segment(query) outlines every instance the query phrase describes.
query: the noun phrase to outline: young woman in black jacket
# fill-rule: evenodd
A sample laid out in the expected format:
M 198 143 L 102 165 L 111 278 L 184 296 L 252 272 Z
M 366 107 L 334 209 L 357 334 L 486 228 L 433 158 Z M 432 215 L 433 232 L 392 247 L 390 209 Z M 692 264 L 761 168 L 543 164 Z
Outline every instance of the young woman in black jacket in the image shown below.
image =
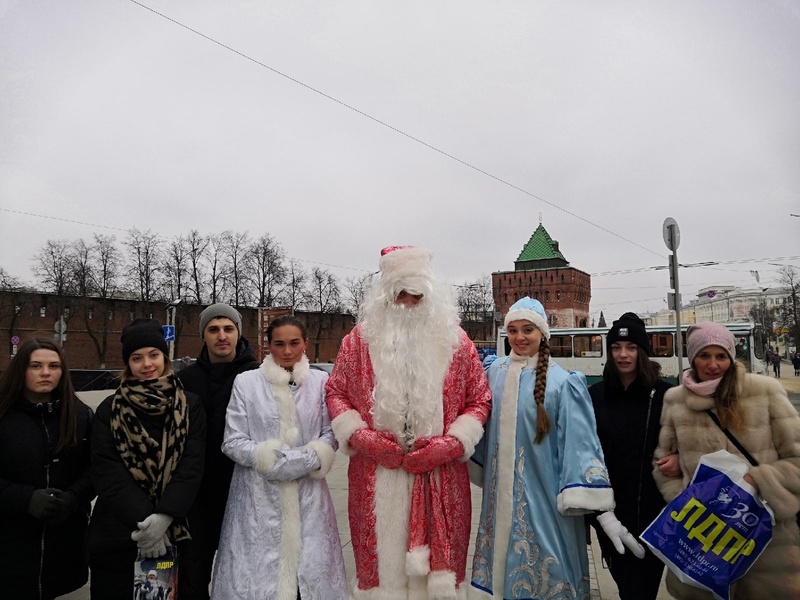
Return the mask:
M 665 503 L 652 478 L 653 455 L 657 446 L 664 393 L 671 386 L 660 378 L 660 365 L 650 359 L 651 345 L 644 323 L 635 313 L 626 313 L 614 323 L 606 337 L 607 360 L 602 380 L 589 388 L 597 424 L 597 429 L 615 498 L 615 514 L 628 531 L 638 537 L 660 512 Z M 648 548 L 642 560 L 629 553 L 619 554 L 601 528 L 592 522 L 595 527 L 602 555 L 618 588 L 620 600 L 653 600 L 657 597 L 664 565 Z M 662 460 L 664 471 L 676 468 L 677 460 Z
M 51 599 L 82 587 L 88 579 L 86 540 L 90 506 L 94 493 L 90 477 L 89 446 L 92 412 L 75 396 L 62 349 L 46 339 L 33 339 L 24 343 L 0 379 L 0 583 L 3 598 Z
M 92 597 L 105 599 L 132 598 L 134 563 L 139 553 L 143 558 L 163 557 L 167 546 L 190 539 L 191 527 L 185 517 L 197 494 L 202 476 L 205 446 L 205 413 L 197 396 L 185 392 L 173 372 L 167 356 L 167 347 L 159 322 L 151 319 L 136 319 L 122 330 L 123 358 L 126 365 L 119 388 L 97 408 L 92 439 L 92 476 L 98 495 L 89 531 L 89 542 Z

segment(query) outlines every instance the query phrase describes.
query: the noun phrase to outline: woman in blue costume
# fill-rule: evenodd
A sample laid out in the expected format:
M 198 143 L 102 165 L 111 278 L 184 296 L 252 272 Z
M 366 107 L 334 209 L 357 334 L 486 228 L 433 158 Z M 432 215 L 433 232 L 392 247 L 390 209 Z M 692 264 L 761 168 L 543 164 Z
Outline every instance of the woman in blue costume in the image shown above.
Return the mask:
M 613 515 L 614 499 L 597 434 L 591 402 L 583 374 L 564 370 L 550 360 L 548 319 L 540 302 L 527 297 L 513 304 L 504 322 L 512 352 L 489 365 L 487 373 L 493 396 L 492 412 L 483 437 L 470 461 L 472 481 L 484 488 L 469 598 L 538 599 L 590 599 L 589 570 L 583 514 L 601 511 L 598 520 L 620 553 L 624 552 L 623 543 L 637 555 L 645 555 L 642 548 Z

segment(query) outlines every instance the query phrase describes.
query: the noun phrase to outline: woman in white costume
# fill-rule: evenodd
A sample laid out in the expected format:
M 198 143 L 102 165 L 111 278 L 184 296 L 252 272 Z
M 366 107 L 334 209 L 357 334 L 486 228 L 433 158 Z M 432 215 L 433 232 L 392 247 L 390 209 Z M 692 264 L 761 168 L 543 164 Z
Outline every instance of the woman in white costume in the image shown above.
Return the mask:
M 236 463 L 227 504 L 213 578 L 212 597 L 218 600 L 264 599 L 277 600 L 339 600 L 347 597 L 345 572 L 333 503 L 324 477 L 331 469 L 337 447 L 325 401 L 324 387 L 328 377 L 326 372 L 310 369 L 305 353 L 308 341 L 305 325 L 293 315 L 274 319 L 267 330 L 270 352 L 259 369 L 240 374 L 235 380 L 227 415 L 222 451 Z

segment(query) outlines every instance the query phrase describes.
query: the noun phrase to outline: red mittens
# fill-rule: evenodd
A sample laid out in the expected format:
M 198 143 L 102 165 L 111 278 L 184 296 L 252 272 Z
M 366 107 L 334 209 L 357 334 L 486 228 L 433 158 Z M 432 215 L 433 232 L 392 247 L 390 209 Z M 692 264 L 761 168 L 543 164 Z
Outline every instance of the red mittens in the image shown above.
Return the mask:
M 397 442 L 393 434 L 389 432 L 379 432 L 366 428 L 357 431 L 353 433 L 349 440 L 349 444 L 354 451 L 376 461 L 382 466 L 389 469 L 396 469 L 402 464 L 405 453 L 403 449 Z
M 408 472 L 418 474 L 430 471 L 437 467 L 461 458 L 464 452 L 464 448 L 461 442 L 453 436 L 446 435 L 428 438 L 419 438 L 414 443 L 415 450 L 406 455 L 402 462 L 403 469 Z

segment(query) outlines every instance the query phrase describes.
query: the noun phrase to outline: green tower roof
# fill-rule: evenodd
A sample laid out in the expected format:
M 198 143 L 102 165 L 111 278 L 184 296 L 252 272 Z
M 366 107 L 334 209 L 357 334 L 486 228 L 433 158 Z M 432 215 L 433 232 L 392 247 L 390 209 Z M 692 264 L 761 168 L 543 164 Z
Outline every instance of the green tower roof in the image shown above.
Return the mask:
M 537 260 L 560 259 L 566 261 L 565 257 L 561 253 L 558 248 L 558 242 L 552 239 L 541 223 L 540 223 L 524 247 L 516 261 L 517 262 Z

